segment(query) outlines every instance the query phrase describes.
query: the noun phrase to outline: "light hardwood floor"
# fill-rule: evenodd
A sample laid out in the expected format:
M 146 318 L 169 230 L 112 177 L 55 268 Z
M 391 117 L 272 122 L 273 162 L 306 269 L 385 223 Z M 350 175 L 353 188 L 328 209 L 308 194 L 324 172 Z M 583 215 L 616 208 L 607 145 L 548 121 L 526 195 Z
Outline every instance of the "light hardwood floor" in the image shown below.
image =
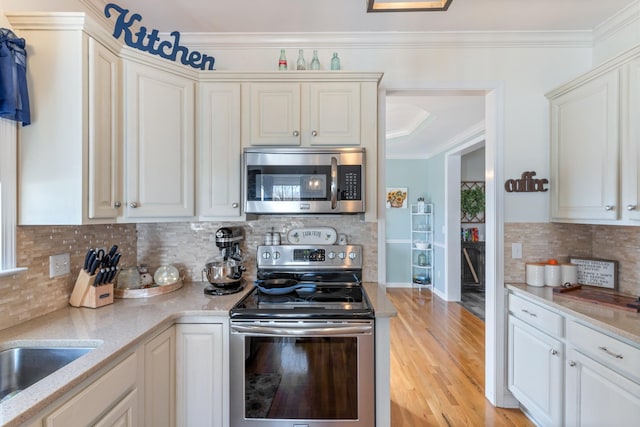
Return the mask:
M 391 427 L 454 426 L 534 426 L 520 410 L 494 408 L 484 396 L 484 323 L 458 304 L 445 302 L 424 289 L 395 288 L 387 290 L 387 294 L 398 310 L 398 317 L 391 319 Z

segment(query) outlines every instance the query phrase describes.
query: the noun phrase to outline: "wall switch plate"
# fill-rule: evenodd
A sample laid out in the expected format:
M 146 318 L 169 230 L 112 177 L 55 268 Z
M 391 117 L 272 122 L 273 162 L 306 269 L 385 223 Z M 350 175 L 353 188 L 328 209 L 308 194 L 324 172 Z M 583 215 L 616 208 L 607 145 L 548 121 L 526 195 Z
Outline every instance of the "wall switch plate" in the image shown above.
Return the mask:
M 522 259 L 522 243 L 518 242 L 519 243 L 512 243 L 512 259 Z
M 49 257 L 50 263 L 50 278 L 52 278 L 68 274 L 70 273 L 70 254 L 68 253 L 63 254 L 53 255 Z

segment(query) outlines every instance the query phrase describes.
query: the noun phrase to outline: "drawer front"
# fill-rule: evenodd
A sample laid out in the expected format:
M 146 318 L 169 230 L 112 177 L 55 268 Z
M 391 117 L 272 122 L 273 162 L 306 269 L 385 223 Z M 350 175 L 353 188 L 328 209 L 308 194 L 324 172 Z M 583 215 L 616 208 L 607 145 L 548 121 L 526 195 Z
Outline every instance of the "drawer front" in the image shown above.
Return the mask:
M 570 344 L 591 357 L 601 361 L 609 367 L 616 369 L 632 376 L 636 379 L 640 379 L 640 348 L 631 345 L 621 341 L 614 337 L 605 334 L 583 325 L 574 321 L 569 321 L 567 327 L 567 337 Z
M 532 302 L 514 294 L 509 294 L 509 310 L 513 315 L 522 320 L 557 337 L 563 337 L 563 317 L 560 315 L 547 309 L 542 306 Z

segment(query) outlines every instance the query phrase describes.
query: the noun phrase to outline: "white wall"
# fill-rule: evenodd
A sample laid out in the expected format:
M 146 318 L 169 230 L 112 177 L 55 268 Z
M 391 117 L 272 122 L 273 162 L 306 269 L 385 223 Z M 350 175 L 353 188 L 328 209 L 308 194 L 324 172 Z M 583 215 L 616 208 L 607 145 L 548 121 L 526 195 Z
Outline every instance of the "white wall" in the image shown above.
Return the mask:
M 608 19 L 597 27 L 594 32 L 594 56 L 593 65 L 596 66 L 632 48 L 640 43 L 640 0 L 632 3 L 627 7 Z

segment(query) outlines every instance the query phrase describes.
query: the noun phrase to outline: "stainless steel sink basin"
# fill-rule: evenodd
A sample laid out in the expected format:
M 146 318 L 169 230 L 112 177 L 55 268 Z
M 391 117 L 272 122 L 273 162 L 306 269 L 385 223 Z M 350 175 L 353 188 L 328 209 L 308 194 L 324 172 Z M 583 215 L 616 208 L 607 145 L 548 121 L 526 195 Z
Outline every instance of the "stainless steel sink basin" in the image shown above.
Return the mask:
M 17 347 L 0 351 L 0 402 L 14 396 L 21 391 L 95 348 L 91 347 Z

